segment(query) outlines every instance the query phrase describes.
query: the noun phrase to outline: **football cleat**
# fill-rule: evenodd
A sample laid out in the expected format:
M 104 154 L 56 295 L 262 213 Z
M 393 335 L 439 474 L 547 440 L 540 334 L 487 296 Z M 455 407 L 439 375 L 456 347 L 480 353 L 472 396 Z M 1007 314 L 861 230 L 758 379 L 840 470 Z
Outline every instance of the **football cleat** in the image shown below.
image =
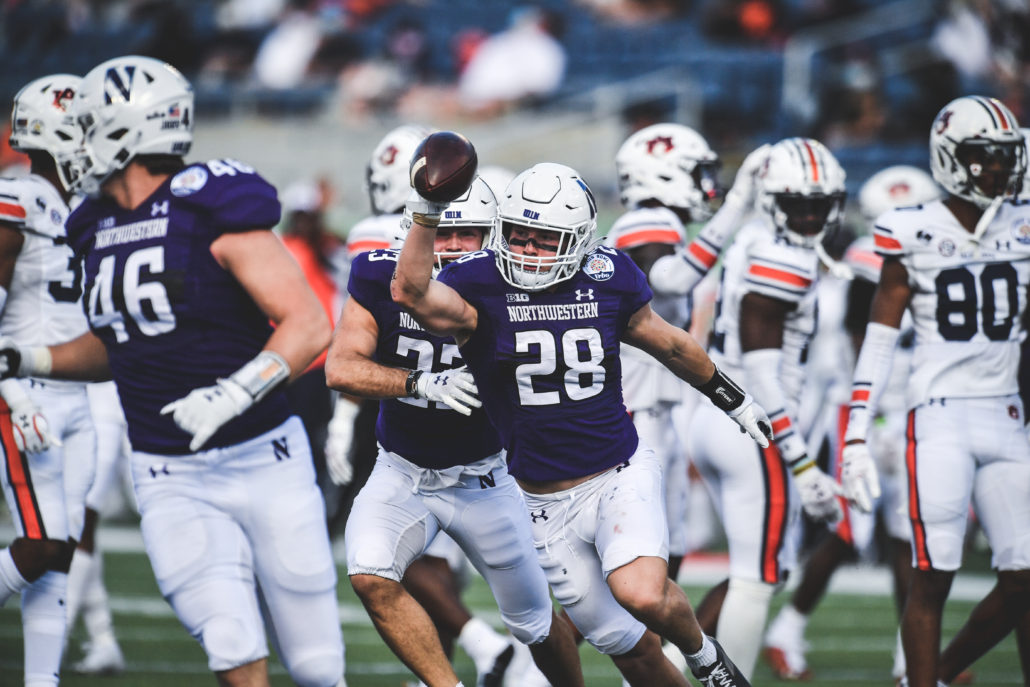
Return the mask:
M 71 666 L 73 671 L 80 674 L 101 675 L 113 675 L 122 672 L 125 668 L 125 660 L 118 644 L 114 637 L 105 639 L 95 640 L 84 645 L 86 653 L 85 657 Z
M 514 645 L 510 644 L 494 658 L 493 663 L 489 670 L 485 673 L 479 674 L 477 678 L 477 687 L 502 687 L 504 683 L 504 679 L 507 672 L 512 663 L 515 653 L 515 649 Z
M 702 687 L 750 687 L 750 683 L 728 657 L 719 643 L 714 638 L 708 637 L 716 649 L 716 659 L 714 663 L 699 669 L 692 673 Z
M 786 681 L 807 681 L 811 679 L 812 673 L 808 668 L 803 654 L 796 651 L 790 651 L 779 647 L 767 646 L 762 653 L 763 657 L 769 665 L 773 673 L 778 679 Z

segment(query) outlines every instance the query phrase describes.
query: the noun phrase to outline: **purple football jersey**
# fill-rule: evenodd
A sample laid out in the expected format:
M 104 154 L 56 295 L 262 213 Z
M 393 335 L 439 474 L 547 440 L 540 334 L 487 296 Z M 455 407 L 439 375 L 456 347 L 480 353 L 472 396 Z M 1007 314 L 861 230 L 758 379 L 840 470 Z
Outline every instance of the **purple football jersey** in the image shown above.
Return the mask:
M 376 438 L 383 447 L 422 467 L 440 469 L 472 463 L 501 451 L 501 438 L 482 409 L 473 409 L 471 416 L 464 416 L 446 405 L 421 399 L 382 399 L 376 426 Z M 390 283 L 399 251 L 391 249 L 379 249 L 360 254 L 352 263 L 348 287 L 349 294 L 375 317 L 379 332 L 375 360 L 384 365 L 422 370 L 426 374 L 465 365 L 453 338 L 433 336 L 422 329 L 415 320 L 392 301 Z
M 651 300 L 652 293 L 642 272 L 624 253 L 600 246 L 586 257 L 576 276 L 545 291 L 529 292 L 511 286 L 502 279 L 492 251 L 478 251 L 443 269 L 438 279 L 456 289 L 478 312 L 477 329 L 460 351 L 475 376 L 484 408 L 499 431 L 508 453 L 509 471 L 518 478 L 533 481 L 550 481 L 590 475 L 625 461 L 637 448 L 638 436 L 623 402 L 621 385 L 620 340 L 631 316 Z
M 82 261 L 84 289 L 83 304 L 92 330 L 104 343 L 127 421 L 130 441 L 135 450 L 166 455 L 188 454 L 191 437 L 177 426 L 171 416 L 159 414 L 163 406 L 234 372 L 260 352 L 273 331 L 268 319 L 235 278 L 218 264 L 209 249 L 220 234 L 272 227 L 279 221 L 280 208 L 275 189 L 246 165 L 230 160 L 214 160 L 204 164 L 194 164 L 169 178 L 135 210 L 124 210 L 108 198 L 86 199 L 69 218 L 67 228 L 70 243 Z M 207 449 L 234 444 L 261 434 L 283 422 L 289 415 L 285 392 L 280 388 L 222 427 L 203 448 Z

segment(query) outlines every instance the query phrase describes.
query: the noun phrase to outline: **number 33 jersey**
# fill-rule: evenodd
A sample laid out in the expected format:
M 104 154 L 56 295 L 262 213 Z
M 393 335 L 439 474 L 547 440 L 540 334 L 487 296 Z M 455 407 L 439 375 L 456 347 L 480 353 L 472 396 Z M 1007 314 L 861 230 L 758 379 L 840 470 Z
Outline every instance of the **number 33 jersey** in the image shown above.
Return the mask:
M 0 330 L 21 345 L 51 345 L 75 338 L 87 331 L 87 324 L 80 305 L 81 291 L 79 264 L 66 240 L 65 225 L 69 210 L 57 190 L 42 177 L 32 175 L 19 178 L 0 178 L 0 222 L 13 226 L 22 233 L 24 240 L 18 255 L 0 325 Z
M 223 234 L 270 228 L 279 222 L 280 208 L 275 189 L 244 164 L 231 160 L 212 160 L 205 164 L 195 164 L 171 176 L 135 209 L 125 210 L 108 198 L 86 199 L 72 214 L 67 224 L 70 243 L 82 260 L 84 283 L 83 302 L 92 331 L 104 343 L 127 421 L 133 450 L 168 455 L 188 455 L 190 436 L 175 425 L 171 415 L 160 415 L 161 407 L 236 371 L 261 351 L 273 331 L 268 319 L 239 282 L 211 255 L 211 244 Z M 243 442 L 285 421 L 289 413 L 281 387 L 219 430 L 205 447 L 215 448 Z
M 1017 371 L 1020 354 L 1019 343 L 1030 275 L 1030 203 L 1004 202 L 977 244 L 942 202 L 936 201 L 923 205 L 889 211 L 877 219 L 874 236 L 877 253 L 888 259 L 899 259 L 908 272 L 908 281 L 912 292 L 909 307 L 913 316 L 916 335 L 908 393 L 908 407 L 916 407 L 932 398 L 1000 396 L 1018 392 Z

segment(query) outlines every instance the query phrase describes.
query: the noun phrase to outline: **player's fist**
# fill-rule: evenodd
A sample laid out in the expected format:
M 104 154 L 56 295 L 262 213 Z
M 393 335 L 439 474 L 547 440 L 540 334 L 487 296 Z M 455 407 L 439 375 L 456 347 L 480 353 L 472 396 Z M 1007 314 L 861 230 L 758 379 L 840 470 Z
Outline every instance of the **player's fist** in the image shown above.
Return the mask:
M 812 465 L 793 475 L 803 508 L 808 515 L 815 521 L 833 523 L 838 522 L 843 514 L 838 496 L 842 493 L 840 487 L 835 481 L 816 466 Z
M 422 198 L 435 203 L 448 203 L 463 195 L 469 188 L 476 175 L 478 164 L 477 154 L 471 142 L 461 134 L 449 131 L 441 131 L 428 135 L 417 147 L 413 155 L 410 166 L 410 183 Z

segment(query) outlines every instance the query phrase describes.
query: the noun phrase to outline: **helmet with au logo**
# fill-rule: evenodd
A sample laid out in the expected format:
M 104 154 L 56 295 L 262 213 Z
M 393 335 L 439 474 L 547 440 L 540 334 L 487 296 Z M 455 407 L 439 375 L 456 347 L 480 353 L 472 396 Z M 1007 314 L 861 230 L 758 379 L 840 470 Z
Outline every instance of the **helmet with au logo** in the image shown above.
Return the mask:
M 845 173 L 835 158 L 825 146 L 816 140 L 807 138 L 788 138 L 777 143 L 770 149 L 767 162 L 758 174 L 758 185 L 761 207 L 770 217 L 777 233 L 790 244 L 815 249 L 826 231 L 837 226 L 843 217 L 845 198 Z
M 865 219 L 870 222 L 883 213 L 894 208 L 919 205 L 939 198 L 941 194 L 940 189 L 929 174 L 917 167 L 906 165 L 894 165 L 878 172 L 869 178 L 861 187 L 858 196 L 860 210 Z
M 498 218 L 491 245 L 495 252 L 497 265 L 505 281 L 515 287 L 531 291 L 542 290 L 574 276 L 593 238 L 596 227 L 596 203 L 590 189 L 574 169 L 557 163 L 540 163 L 521 173 L 512 180 L 499 199 Z M 554 232 L 554 255 L 529 255 L 513 251 L 510 240 L 512 231 L 520 227 Z
M 69 188 L 80 172 L 73 163 L 77 152 L 81 145 L 82 135 L 73 115 L 73 101 L 82 81 L 81 77 L 68 74 L 53 74 L 33 81 L 25 85 L 14 98 L 11 118 L 12 128 L 10 143 L 12 148 L 21 152 L 44 151 L 53 157 L 62 186 Z
M 1027 152 L 1024 136 L 1012 112 L 998 100 L 981 96 L 965 96 L 952 101 L 939 112 L 932 125 L 930 135 L 930 166 L 934 179 L 951 194 L 985 209 L 998 196 L 1019 192 L 1027 167 Z
M 83 146 L 80 163 L 83 173 L 75 184 L 76 189 L 94 195 L 111 175 L 125 168 L 137 155 L 159 155 L 184 156 L 189 152 L 192 142 L 194 99 L 192 86 L 174 67 L 160 60 L 141 56 L 125 56 L 109 60 L 94 68 L 84 76 L 75 100 L 75 116 L 83 132 Z
M 717 178 L 720 162 L 703 137 L 691 128 L 674 123 L 660 123 L 638 130 L 623 143 L 615 157 L 621 201 L 626 207 L 637 207 L 651 199 L 665 206 L 689 211 L 691 221 L 703 221 L 712 215 L 711 203 L 718 195 Z
M 388 132 L 373 151 L 366 168 L 366 183 L 372 211 L 375 215 L 400 213 L 411 190 L 409 172 L 410 162 L 415 150 L 423 139 L 434 131 L 430 128 L 418 125 L 403 125 Z

